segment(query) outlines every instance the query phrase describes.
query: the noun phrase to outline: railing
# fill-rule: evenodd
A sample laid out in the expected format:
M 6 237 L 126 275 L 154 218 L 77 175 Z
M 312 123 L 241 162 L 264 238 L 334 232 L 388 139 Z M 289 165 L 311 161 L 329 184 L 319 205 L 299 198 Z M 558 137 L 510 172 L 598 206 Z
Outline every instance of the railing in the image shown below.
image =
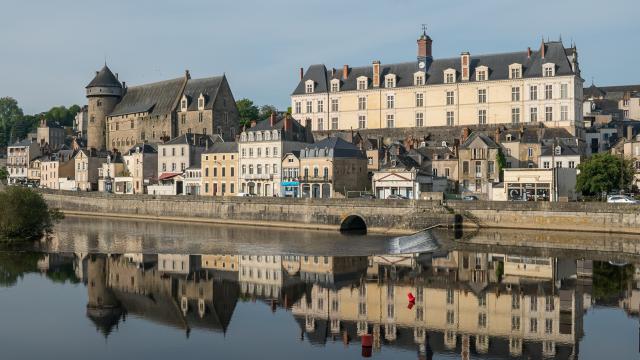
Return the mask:
M 327 176 L 306 176 L 301 179 L 302 182 L 310 182 L 308 183 L 317 182 L 332 182 L 332 179 Z
M 272 180 L 273 178 L 273 174 L 244 174 L 246 175 L 242 175 L 242 179 L 247 180 Z

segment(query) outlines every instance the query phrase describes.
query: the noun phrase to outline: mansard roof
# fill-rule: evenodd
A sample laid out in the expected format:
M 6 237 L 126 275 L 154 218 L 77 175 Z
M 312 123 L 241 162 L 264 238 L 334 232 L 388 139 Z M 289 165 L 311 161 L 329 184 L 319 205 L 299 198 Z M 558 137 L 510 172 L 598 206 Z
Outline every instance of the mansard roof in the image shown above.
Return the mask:
M 304 150 L 319 149 L 329 149 L 334 151 L 332 157 L 357 158 L 364 158 L 363 152 L 357 147 L 353 144 L 339 137 L 328 137 L 316 143 L 306 146 Z M 311 157 L 306 155 L 303 157 Z
M 99 71 L 98 71 L 96 75 L 93 79 L 85 88 L 96 87 L 117 87 L 121 88 L 122 85 L 117 78 L 105 63 L 103 68 Z
M 542 65 L 546 63 L 554 63 L 556 67 L 555 72 L 556 76 L 576 74 L 573 69 L 567 56 L 567 50 L 562 43 L 557 41 L 543 43 L 546 51 L 543 59 L 541 49 L 531 52 L 531 57 L 528 56 L 528 51 L 481 55 L 470 55 L 470 72 L 468 82 L 476 82 L 475 69 L 481 66 L 485 66 L 489 69 L 488 80 L 501 80 L 509 78 L 509 65 L 516 63 L 522 64 L 522 78 L 529 78 L 542 77 Z M 441 59 L 427 60 L 425 69 L 419 69 L 417 61 L 392 64 L 380 64 L 380 88 L 385 88 L 384 77 L 388 74 L 396 74 L 396 87 L 403 87 L 414 86 L 414 72 L 426 70 L 426 85 L 444 84 L 444 70 L 451 68 L 456 70 L 457 81 L 461 81 L 461 62 L 460 57 Z M 357 77 L 366 76 L 371 81 L 373 74 L 372 65 L 357 67 L 349 67 L 348 76 L 344 80 L 342 69 L 334 69 L 328 70 L 322 63 L 310 66 L 294 90 L 292 95 L 306 94 L 305 83 L 308 79 L 315 82 L 314 93 L 328 92 L 330 81 L 338 78 L 340 82 L 340 91 L 357 90 Z
M 148 112 L 150 116 L 162 115 L 167 114 L 174 110 L 175 103 L 182 90 L 185 78 L 180 78 L 131 87 L 127 88 L 126 92 L 122 99 L 108 116 L 115 116 L 136 113 L 141 113 Z
M 165 145 L 189 145 L 199 147 L 212 146 L 215 142 L 220 142 L 223 140 L 218 136 L 212 137 L 208 135 L 191 133 L 187 133 L 174 138 L 163 144 L 159 144 L 160 146 Z

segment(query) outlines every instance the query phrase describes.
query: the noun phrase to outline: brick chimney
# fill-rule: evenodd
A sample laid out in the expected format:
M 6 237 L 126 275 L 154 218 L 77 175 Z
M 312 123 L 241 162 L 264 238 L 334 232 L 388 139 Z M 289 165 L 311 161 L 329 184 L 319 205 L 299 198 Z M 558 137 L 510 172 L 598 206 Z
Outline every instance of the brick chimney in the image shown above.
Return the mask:
M 500 141 L 500 132 L 501 134 L 500 128 L 496 128 L 495 130 L 494 137 L 494 141 L 497 143 L 501 142 Z
M 417 41 L 418 49 L 418 61 L 423 61 L 432 58 L 432 40 L 426 33 L 425 29 L 422 34 Z
M 466 127 L 463 129 L 462 140 L 461 138 L 461 143 L 464 143 L 468 138 L 470 134 L 470 129 Z
M 343 67 L 343 73 L 342 77 L 345 81 L 347 79 L 349 71 L 349 66 L 345 64 Z
M 304 75 L 304 69 L 301 67 L 300 66 L 299 73 L 300 80 L 302 80 Z
M 292 120 L 289 114 L 287 114 L 284 119 L 284 124 L 283 129 L 284 127 L 285 132 L 289 132 L 291 130 L 292 126 Z
M 376 88 L 380 86 L 380 61 L 378 60 L 374 60 L 372 64 L 373 75 L 372 84 L 374 88 Z
M 529 48 L 528 46 L 527 53 L 528 58 L 530 58 L 532 53 L 531 50 L 530 46 Z
M 185 78 L 187 79 L 191 79 L 189 70 L 187 70 L 189 69 L 185 70 Z
M 276 116 L 275 112 L 272 112 L 269 119 L 270 126 L 273 127 L 275 125 L 276 121 Z
M 626 134 L 627 140 L 632 141 L 633 139 L 633 126 L 628 124 Z
M 470 56 L 469 52 L 462 52 L 461 55 L 461 65 L 462 79 L 463 81 L 467 81 L 469 80 L 470 66 Z
M 541 46 L 541 51 L 540 49 L 541 54 L 541 58 L 544 59 L 545 57 L 545 46 L 544 39 L 542 39 Z

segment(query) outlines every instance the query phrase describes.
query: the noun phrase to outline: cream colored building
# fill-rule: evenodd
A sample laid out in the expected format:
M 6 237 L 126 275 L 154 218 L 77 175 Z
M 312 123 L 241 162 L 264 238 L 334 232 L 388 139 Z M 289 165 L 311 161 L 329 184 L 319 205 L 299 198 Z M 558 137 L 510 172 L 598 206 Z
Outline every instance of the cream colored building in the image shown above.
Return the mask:
M 7 161 L 6 165 L 9 175 L 8 180 L 9 184 L 14 184 L 27 181 L 29 165 L 32 160 L 40 156 L 41 152 L 40 147 L 37 143 L 27 139 L 15 143 L 7 147 Z
M 623 111 L 623 115 L 625 119 L 640 120 L 640 93 L 625 93 L 624 97 L 618 101 L 618 107 Z
M 220 142 L 215 144 L 201 155 L 201 178 L 202 183 L 200 191 L 202 195 L 209 196 L 235 196 L 237 192 L 238 150 L 238 143 L 234 142 Z
M 442 126 L 512 124 L 542 122 L 548 127 L 564 127 L 574 134 L 583 124 L 582 117 L 583 81 L 580 76 L 576 46 L 567 49 L 560 41 L 542 42 L 539 48 L 501 54 L 475 55 L 463 51 L 457 58 L 433 59 L 431 52 L 431 38 L 424 33 L 418 40 L 418 58 L 412 61 L 385 65 L 376 60 L 369 66 L 352 67 L 345 64 L 342 69 L 328 69 L 323 65 L 313 65 L 301 74 L 300 80 L 291 97 L 291 105 L 294 118 L 303 123 L 312 122 L 313 131 L 425 127 Z
M 575 189 L 577 174 L 577 169 L 573 168 L 551 168 L 547 169 L 541 168 L 522 168 L 518 169 L 504 169 L 504 182 L 492 188 L 489 194 L 489 199 L 495 201 L 549 201 L 553 202 L 562 201 L 576 201 L 578 195 Z
M 97 157 L 93 150 L 79 150 L 74 157 L 75 167 L 75 182 L 76 186 L 79 191 L 92 191 L 98 189 L 99 170 L 104 162 L 106 162 L 106 157 Z
M 133 194 L 145 194 L 147 186 L 156 182 L 158 177 L 157 171 L 158 155 L 157 150 L 149 144 L 136 144 L 122 157 L 128 174 L 132 181 Z

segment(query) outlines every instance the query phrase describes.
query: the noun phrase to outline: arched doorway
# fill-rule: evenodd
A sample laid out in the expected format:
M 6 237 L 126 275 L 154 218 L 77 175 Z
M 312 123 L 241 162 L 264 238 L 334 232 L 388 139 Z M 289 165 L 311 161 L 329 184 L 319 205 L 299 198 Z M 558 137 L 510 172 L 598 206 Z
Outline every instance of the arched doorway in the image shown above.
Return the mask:
M 340 228 L 341 233 L 348 233 L 367 234 L 367 226 L 363 218 L 357 215 L 350 215 L 345 218 L 342 222 Z

